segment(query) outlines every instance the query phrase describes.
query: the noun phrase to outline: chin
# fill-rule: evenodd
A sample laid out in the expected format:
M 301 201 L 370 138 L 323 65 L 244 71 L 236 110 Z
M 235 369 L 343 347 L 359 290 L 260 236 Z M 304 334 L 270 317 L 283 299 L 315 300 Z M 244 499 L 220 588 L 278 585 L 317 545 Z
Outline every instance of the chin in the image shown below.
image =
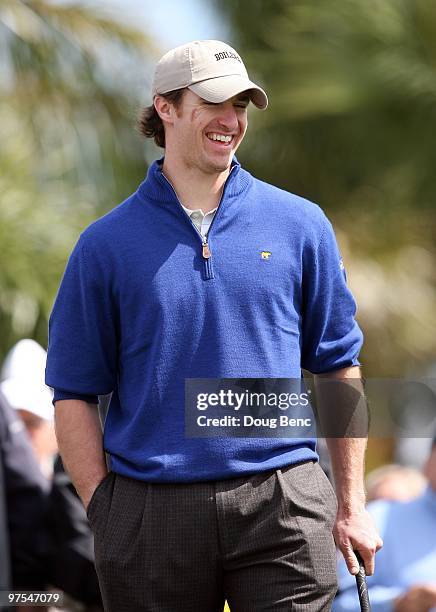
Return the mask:
M 233 156 L 233 151 L 231 154 L 224 156 L 220 159 L 214 158 L 206 160 L 206 164 L 216 172 L 223 172 L 230 167 Z
M 231 164 L 231 160 L 229 160 L 228 163 L 216 164 L 214 168 L 214 170 L 218 171 L 219 172 L 223 172 L 229 169 L 229 168 Z

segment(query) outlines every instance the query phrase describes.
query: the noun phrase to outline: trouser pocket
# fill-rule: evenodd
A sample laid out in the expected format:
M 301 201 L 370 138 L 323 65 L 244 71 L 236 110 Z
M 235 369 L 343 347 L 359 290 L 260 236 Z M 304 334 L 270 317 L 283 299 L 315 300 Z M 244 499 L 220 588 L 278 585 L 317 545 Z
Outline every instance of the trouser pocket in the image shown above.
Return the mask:
M 94 491 L 87 507 L 86 512 L 91 527 L 94 531 L 99 520 L 105 512 L 105 505 L 100 503 L 107 498 L 106 491 L 111 489 L 110 484 L 113 481 L 114 473 L 110 470 L 99 483 Z

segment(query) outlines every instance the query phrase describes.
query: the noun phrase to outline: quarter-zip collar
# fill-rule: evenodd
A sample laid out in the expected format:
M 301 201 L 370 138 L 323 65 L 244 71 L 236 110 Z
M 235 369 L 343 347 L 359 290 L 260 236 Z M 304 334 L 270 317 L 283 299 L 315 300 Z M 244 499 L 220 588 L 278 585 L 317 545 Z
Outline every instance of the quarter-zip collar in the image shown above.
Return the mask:
M 178 211 L 181 216 L 189 225 L 199 241 L 199 245 L 203 263 L 203 279 L 208 280 L 214 279 L 214 268 L 212 259 L 211 238 L 218 218 L 225 214 L 227 208 L 234 202 L 242 200 L 249 188 L 252 179 L 251 175 L 243 170 L 234 156 L 229 174 L 224 184 L 220 201 L 209 229 L 207 238 L 202 235 L 183 208 L 172 185 L 162 172 L 164 158 L 156 161 L 149 168 L 146 179 L 139 187 L 137 193 L 141 199 L 154 201 L 160 207 L 171 207 Z
M 164 205 L 168 203 L 172 205 L 178 201 L 174 191 L 171 185 L 162 172 L 164 158 L 154 161 L 148 169 L 146 178 L 140 185 L 138 189 L 139 195 L 146 199 L 156 201 Z M 223 197 L 220 206 L 225 206 L 227 202 L 240 196 L 249 186 L 252 180 L 251 175 L 242 169 L 235 156 L 231 164 L 231 171 L 226 180 L 223 190 Z

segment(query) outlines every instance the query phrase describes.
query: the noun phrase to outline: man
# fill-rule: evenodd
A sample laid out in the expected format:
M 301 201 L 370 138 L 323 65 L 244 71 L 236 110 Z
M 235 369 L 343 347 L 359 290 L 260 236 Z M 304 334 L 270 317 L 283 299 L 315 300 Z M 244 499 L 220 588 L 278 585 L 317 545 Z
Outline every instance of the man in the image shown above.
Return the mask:
M 368 579 L 369 593 L 373 612 L 421 612 L 436 611 L 436 543 L 435 539 L 436 527 L 436 437 L 424 468 L 424 474 L 428 479 L 428 486 L 420 496 L 408 501 L 377 500 L 368 506 L 369 511 L 373 517 L 384 541 L 383 549 L 377 559 L 377 573 Z M 334 609 L 338 611 L 358 611 L 359 607 L 354 595 L 354 586 L 343 562 L 339 566 L 341 593 L 335 603 Z
M 86 508 L 95 534 L 96 564 L 106 610 L 219 611 L 226 597 L 233 612 L 271 610 L 328 610 L 336 590 L 335 554 L 332 527 L 352 571 L 358 571 L 353 548 L 359 549 L 371 574 L 379 541 L 364 509 L 363 474 L 364 440 L 331 440 L 330 447 L 338 494 L 338 509 L 333 490 L 317 462 L 314 438 L 188 438 L 184 432 L 185 382 L 191 379 L 300 378 L 302 367 L 322 376 L 353 379 L 360 376 L 357 357 L 363 337 L 354 319 L 355 305 L 346 283 L 332 228 L 318 206 L 255 179 L 233 157 L 247 130 L 247 102 L 263 109 L 268 105 L 266 93 L 250 80 L 237 51 L 220 41 L 195 41 L 166 53 L 157 65 L 153 87 L 153 106 L 143 112 L 141 130 L 165 148 L 165 157 L 150 166 L 146 179 L 126 201 L 86 229 L 71 255 L 52 313 L 46 380 L 55 390 L 57 432 L 62 456 Z M 113 393 L 102 439 L 96 405 L 98 396 Z M 110 472 L 106 466 L 103 449 L 110 455 Z

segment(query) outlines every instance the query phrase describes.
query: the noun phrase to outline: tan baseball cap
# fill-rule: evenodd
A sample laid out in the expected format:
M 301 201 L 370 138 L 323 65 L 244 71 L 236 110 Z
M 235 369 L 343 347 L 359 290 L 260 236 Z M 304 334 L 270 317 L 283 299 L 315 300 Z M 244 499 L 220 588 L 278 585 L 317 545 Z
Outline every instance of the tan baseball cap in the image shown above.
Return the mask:
M 159 61 L 156 67 L 152 89 L 152 95 L 164 94 L 182 88 L 188 88 L 203 99 L 215 103 L 219 103 L 247 90 L 254 105 L 261 109 L 266 109 L 268 101 L 265 91 L 249 79 L 247 71 L 239 54 L 231 46 L 216 40 L 206 40 L 204 41 L 194 41 L 175 48 L 166 53 Z

